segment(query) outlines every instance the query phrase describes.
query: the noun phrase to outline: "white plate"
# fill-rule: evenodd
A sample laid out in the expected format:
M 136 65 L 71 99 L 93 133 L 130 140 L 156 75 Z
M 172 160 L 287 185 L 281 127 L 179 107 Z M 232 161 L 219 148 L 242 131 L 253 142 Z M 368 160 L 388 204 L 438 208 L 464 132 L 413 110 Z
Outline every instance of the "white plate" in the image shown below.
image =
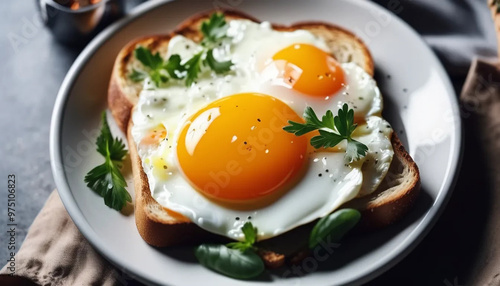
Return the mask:
M 441 65 L 432 52 L 409 26 L 384 9 L 368 1 L 337 0 L 321 0 L 315 1 L 289 0 L 269 1 L 215 0 L 211 1 L 150 1 L 137 8 L 132 16 L 108 28 L 89 44 L 72 66 L 61 87 L 53 113 L 51 131 L 51 148 L 52 168 L 60 195 L 70 215 L 83 234 L 98 251 L 122 270 L 147 283 L 156 284 L 185 285 L 212 284 L 218 285 L 297 284 L 311 285 L 361 283 L 373 278 L 391 267 L 408 254 L 430 229 L 443 209 L 450 195 L 459 161 L 461 147 L 461 130 L 456 97 Z M 108 83 L 114 60 L 119 50 L 131 39 L 151 34 L 168 32 L 184 19 L 199 11 L 217 8 L 237 8 L 258 18 L 286 24 L 298 21 L 327 21 L 345 27 L 360 36 L 367 44 L 375 59 L 377 79 L 385 96 L 385 117 L 391 122 L 420 168 L 422 181 L 422 192 L 413 210 L 400 223 L 388 228 L 343 242 L 333 253 L 331 259 L 324 261 L 307 259 L 299 268 L 305 274 L 299 277 L 282 272 L 269 272 L 259 281 L 242 281 L 234 280 L 207 270 L 194 261 L 191 248 L 162 250 L 148 246 L 140 237 L 136 229 L 133 216 L 125 216 L 105 206 L 103 200 L 85 186 L 83 179 L 86 172 L 103 160 L 95 151 L 94 139 L 100 123 L 99 114 L 105 108 Z M 401 9 L 396 4 L 395 11 Z M 131 193 L 134 187 L 128 186 Z

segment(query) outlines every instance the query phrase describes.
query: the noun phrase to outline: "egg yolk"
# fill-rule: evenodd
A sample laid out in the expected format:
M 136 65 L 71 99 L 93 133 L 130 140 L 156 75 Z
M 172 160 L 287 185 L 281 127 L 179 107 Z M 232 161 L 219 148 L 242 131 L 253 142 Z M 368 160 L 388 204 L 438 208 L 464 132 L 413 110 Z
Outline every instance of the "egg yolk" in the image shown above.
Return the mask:
M 193 115 L 181 131 L 177 147 L 177 156 L 182 172 L 196 189 L 209 198 L 223 202 L 236 203 L 259 199 L 283 190 L 299 176 L 306 159 L 308 140 L 305 136 L 298 137 L 292 134 L 284 132 L 282 128 L 288 124 L 288 120 L 299 122 L 305 122 L 290 107 L 281 101 L 271 96 L 257 93 L 242 93 L 222 98 L 211 103 Z
M 334 94 L 341 89 L 344 83 L 344 74 L 338 62 L 328 53 L 314 46 L 307 44 L 294 44 L 277 52 L 273 57 L 273 61 L 280 71 L 282 77 L 285 85 L 305 94 L 313 96 L 326 96 Z

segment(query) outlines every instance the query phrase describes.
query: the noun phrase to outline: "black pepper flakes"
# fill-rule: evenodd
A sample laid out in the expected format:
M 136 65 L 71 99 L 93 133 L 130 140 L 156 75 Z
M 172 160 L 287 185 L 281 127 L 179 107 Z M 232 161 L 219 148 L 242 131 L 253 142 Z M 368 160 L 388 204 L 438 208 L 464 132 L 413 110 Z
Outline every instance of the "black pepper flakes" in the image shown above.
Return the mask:
M 320 173 L 319 172 L 318 177 L 322 177 L 322 174 Z
M 239 217 L 235 217 L 235 221 L 236 219 L 237 221 L 241 219 Z
M 261 119 L 259 118 L 256 119 L 258 120 L 256 121 L 261 122 Z
M 253 218 L 250 216 L 248 216 L 247 219 L 250 220 Z

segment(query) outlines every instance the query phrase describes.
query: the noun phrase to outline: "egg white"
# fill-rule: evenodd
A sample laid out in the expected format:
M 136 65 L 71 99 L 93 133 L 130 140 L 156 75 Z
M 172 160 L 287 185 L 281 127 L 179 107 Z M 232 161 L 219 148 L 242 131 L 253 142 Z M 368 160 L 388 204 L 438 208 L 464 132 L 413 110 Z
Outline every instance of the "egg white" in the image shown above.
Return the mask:
M 353 198 L 371 193 L 378 187 L 388 170 L 393 154 L 390 138 L 392 130 L 389 124 L 381 118 L 382 100 L 377 84 L 363 69 L 352 63 L 341 64 L 347 84 L 337 93 L 323 98 L 307 96 L 278 84 L 276 80 L 276 70 L 269 61 L 277 51 L 297 43 L 311 44 L 328 52 L 326 43 L 307 31 L 279 32 L 272 29 L 270 24 L 266 22 L 259 24 L 244 20 L 229 21 L 228 38 L 215 51 L 215 55 L 219 60 L 231 59 L 234 64 L 230 73 L 221 77 L 207 70 L 202 71 L 196 83 L 187 89 L 182 83 L 172 81 L 158 89 L 147 79 L 132 117 L 133 123 L 132 132 L 144 170 L 148 178 L 153 198 L 160 204 L 187 217 L 203 229 L 238 240 L 244 238 L 240 227 L 248 220 L 259 229 L 259 239 L 269 238 L 326 215 Z M 367 156 L 356 162 L 347 165 L 344 159 L 345 144 L 328 151 L 317 151 L 310 155 L 306 172 L 298 183 L 271 205 L 248 211 L 235 210 L 215 203 L 196 191 L 182 174 L 176 156 L 176 144 L 181 129 L 187 119 L 206 104 L 220 98 L 243 92 L 260 92 L 276 97 L 290 106 L 300 116 L 308 105 L 320 116 L 330 109 L 335 113 L 345 103 L 355 110 L 356 117 L 365 118 L 366 123 L 357 127 L 354 139 L 366 144 L 369 150 Z M 181 36 L 175 36 L 169 43 L 167 58 L 172 54 L 179 54 L 184 61 L 202 49 L 199 45 Z M 159 123 L 167 129 L 167 138 L 157 146 L 151 147 L 141 146 L 140 141 Z

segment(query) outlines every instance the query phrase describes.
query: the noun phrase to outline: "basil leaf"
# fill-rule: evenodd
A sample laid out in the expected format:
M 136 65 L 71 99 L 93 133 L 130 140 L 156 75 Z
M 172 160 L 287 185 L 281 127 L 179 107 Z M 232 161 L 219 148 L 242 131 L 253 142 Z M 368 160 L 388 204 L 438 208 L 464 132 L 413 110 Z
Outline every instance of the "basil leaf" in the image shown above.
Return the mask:
M 195 248 L 195 255 L 201 264 L 208 268 L 232 278 L 243 279 L 249 279 L 260 275 L 264 270 L 264 264 L 261 258 L 252 250 L 241 251 L 236 249 L 231 249 L 223 245 L 203 244 Z
M 335 242 L 340 240 L 343 236 L 357 224 L 361 216 L 360 212 L 354 209 L 340 209 L 333 213 L 320 219 L 314 227 L 310 235 L 309 242 L 309 248 L 313 249 L 313 248 L 317 246 L 319 242 L 330 236 L 331 241 Z

